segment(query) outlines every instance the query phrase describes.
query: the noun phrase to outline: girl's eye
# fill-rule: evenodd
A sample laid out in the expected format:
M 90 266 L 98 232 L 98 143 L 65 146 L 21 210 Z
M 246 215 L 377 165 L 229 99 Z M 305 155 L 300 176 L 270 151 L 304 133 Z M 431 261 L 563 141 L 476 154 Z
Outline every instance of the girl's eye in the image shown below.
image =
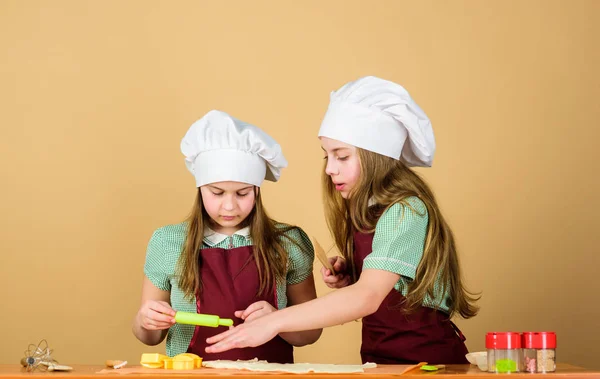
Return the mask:
M 344 156 L 346 157 L 338 157 L 338 160 L 342 161 L 346 161 L 348 158 L 348 156 Z
M 250 192 L 245 192 L 247 193 L 238 193 L 236 194 L 240 197 L 243 197 L 247 196 Z
M 212 192 L 214 196 L 219 196 L 223 195 L 223 192 L 218 193 L 214 192 Z

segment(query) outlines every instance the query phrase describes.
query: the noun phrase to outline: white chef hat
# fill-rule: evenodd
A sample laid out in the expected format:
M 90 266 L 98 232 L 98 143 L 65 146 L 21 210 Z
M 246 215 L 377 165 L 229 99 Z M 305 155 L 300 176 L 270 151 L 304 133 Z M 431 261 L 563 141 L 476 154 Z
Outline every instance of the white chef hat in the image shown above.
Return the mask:
M 424 112 L 412 99 L 407 91 L 401 86 L 395 83 L 372 76 L 368 76 L 346 84 L 337 91 L 332 92 L 330 98 L 330 104 L 319 131 L 319 137 L 323 136 L 336 140 L 402 161 L 410 166 L 431 166 L 435 150 L 435 139 L 430 121 Z
M 185 157 L 185 162 L 188 169 L 195 177 L 197 187 L 212 183 L 224 181 L 235 181 L 260 186 L 264 180 L 278 181 L 281 169 L 287 166 L 287 162 L 278 143 L 266 133 L 257 127 L 237 119 L 222 111 L 212 110 L 192 125 L 181 142 L 181 150 Z

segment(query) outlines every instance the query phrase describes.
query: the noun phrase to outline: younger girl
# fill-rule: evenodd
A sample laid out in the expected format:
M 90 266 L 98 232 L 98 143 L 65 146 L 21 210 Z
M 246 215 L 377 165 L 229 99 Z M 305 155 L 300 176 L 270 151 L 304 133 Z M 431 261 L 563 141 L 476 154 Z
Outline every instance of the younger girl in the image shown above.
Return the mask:
M 262 203 L 260 187 L 264 179 L 277 182 L 281 170 L 287 163 L 278 144 L 262 130 L 219 111 L 211 111 L 191 126 L 181 144 L 187 167 L 194 175 L 198 189 L 195 203 L 187 222 L 160 228 L 154 232 L 147 249 L 141 306 L 135 318 L 133 332 L 138 339 L 148 345 L 157 345 L 167 336 L 166 350 L 169 356 L 187 352 L 198 354 L 207 360 L 222 359 L 236 360 L 257 358 L 280 363 L 293 362 L 293 346 L 301 346 L 315 342 L 320 337 L 321 329 L 280 334 L 264 345 L 249 349 L 210 354 L 205 353 L 206 338 L 227 329 L 223 326 L 217 329 L 176 324 L 174 318 L 176 310 L 218 315 L 223 318 L 233 318 L 235 323 L 252 320 L 275 310 L 302 303 L 316 297 L 312 267 L 314 252 L 307 236 L 300 228 L 278 223 L 269 218 Z
M 208 352 L 224 351 L 231 348 L 260 345 L 279 333 L 313 329 L 340 324 L 363 317 L 361 354 L 363 362 L 388 363 L 412 363 L 423 361 L 434 363 L 466 363 L 464 337 L 449 319 L 457 314 L 467 319 L 476 315 L 475 297 L 463 287 L 453 234 L 443 217 L 430 188 L 409 166 L 431 166 L 435 145 L 434 135 L 428 118 L 402 86 L 374 77 L 366 77 L 347 84 L 331 95 L 331 102 L 319 133 L 326 163 L 323 178 L 325 208 L 329 228 L 343 257 L 331 258 L 337 276 L 323 268 L 322 273 L 326 284 L 339 290 L 312 301 L 264 316 L 209 339 Z

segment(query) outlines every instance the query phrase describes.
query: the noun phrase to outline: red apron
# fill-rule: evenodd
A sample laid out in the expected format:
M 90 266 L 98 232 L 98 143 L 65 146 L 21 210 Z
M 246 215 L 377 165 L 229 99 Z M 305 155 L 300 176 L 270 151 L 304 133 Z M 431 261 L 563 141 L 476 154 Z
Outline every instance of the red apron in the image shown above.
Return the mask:
M 200 274 L 202 279 L 202 290 L 196 299 L 198 313 L 213 314 L 225 318 L 230 318 L 234 320 L 234 325 L 244 322 L 233 315 L 235 311 L 245 309 L 254 302 L 264 300 L 277 309 L 277 300 L 276 287 L 264 296 L 256 296 L 260 284 L 257 267 L 251 245 L 232 249 L 212 248 L 202 249 L 200 254 L 202 261 Z M 228 330 L 227 326 L 215 328 L 196 326 L 193 336 L 187 351 L 199 355 L 205 360 L 247 360 L 256 358 L 275 363 L 293 363 L 293 347 L 279 336 L 260 346 L 252 348 L 234 349 L 220 353 L 214 353 L 210 354 L 205 352 L 207 338 Z
M 375 313 L 362 319 L 362 335 L 361 356 L 363 363 L 370 362 L 382 364 L 410 364 L 424 361 L 433 364 L 457 364 L 468 363 L 465 356 L 468 352 L 464 342 L 465 338 L 455 325 L 449 319 L 447 314 L 434 309 L 422 306 L 409 315 L 404 313 L 401 304 L 404 299 L 400 292 L 392 289 Z M 372 252 L 372 244 L 374 233 L 367 234 L 356 232 L 354 236 L 354 260 L 358 277 L 361 273 L 365 257 Z

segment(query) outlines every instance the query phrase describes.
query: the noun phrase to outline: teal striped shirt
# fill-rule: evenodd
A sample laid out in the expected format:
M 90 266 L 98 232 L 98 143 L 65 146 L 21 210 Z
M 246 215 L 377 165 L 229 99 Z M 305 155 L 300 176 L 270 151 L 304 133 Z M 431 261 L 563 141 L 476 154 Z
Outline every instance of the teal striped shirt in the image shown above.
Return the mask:
M 379 269 L 399 274 L 400 278 L 394 288 L 406 297 L 409 283 L 414 280 L 417 268 L 423 256 L 424 248 L 427 232 L 429 217 L 425 204 L 418 197 L 410 197 L 406 200 L 411 207 L 398 203 L 387 209 L 377 222 L 372 247 L 372 251 L 364 260 L 362 269 Z M 448 293 L 442 294 L 439 279 L 434 288 L 435 298 L 426 297 L 422 305 L 449 313 L 450 303 Z
M 182 251 L 187 229 L 187 222 L 174 225 L 167 225 L 156 230 L 153 234 L 148 245 L 144 270 L 146 277 L 158 288 L 164 291 L 170 291 L 170 299 L 172 308 L 177 311 L 196 312 L 196 302 L 186 299 L 183 292 L 178 286 L 178 278 L 175 274 L 177 263 Z M 285 308 L 287 304 L 287 285 L 301 283 L 311 275 L 313 270 L 314 251 L 309 238 L 301 228 L 288 230 L 287 235 L 299 244 L 303 248 L 301 249 L 285 238 L 281 241 L 288 254 L 288 268 L 286 281 L 277 283 L 277 303 L 279 309 Z M 230 236 L 224 236 L 209 230 L 205 231 L 202 248 L 234 248 L 252 245 L 252 240 L 247 229 L 243 229 Z M 186 352 L 194 332 L 194 326 L 179 324 L 175 324 L 168 330 L 166 345 L 166 354 L 172 356 Z M 278 226 L 287 226 L 282 223 Z

